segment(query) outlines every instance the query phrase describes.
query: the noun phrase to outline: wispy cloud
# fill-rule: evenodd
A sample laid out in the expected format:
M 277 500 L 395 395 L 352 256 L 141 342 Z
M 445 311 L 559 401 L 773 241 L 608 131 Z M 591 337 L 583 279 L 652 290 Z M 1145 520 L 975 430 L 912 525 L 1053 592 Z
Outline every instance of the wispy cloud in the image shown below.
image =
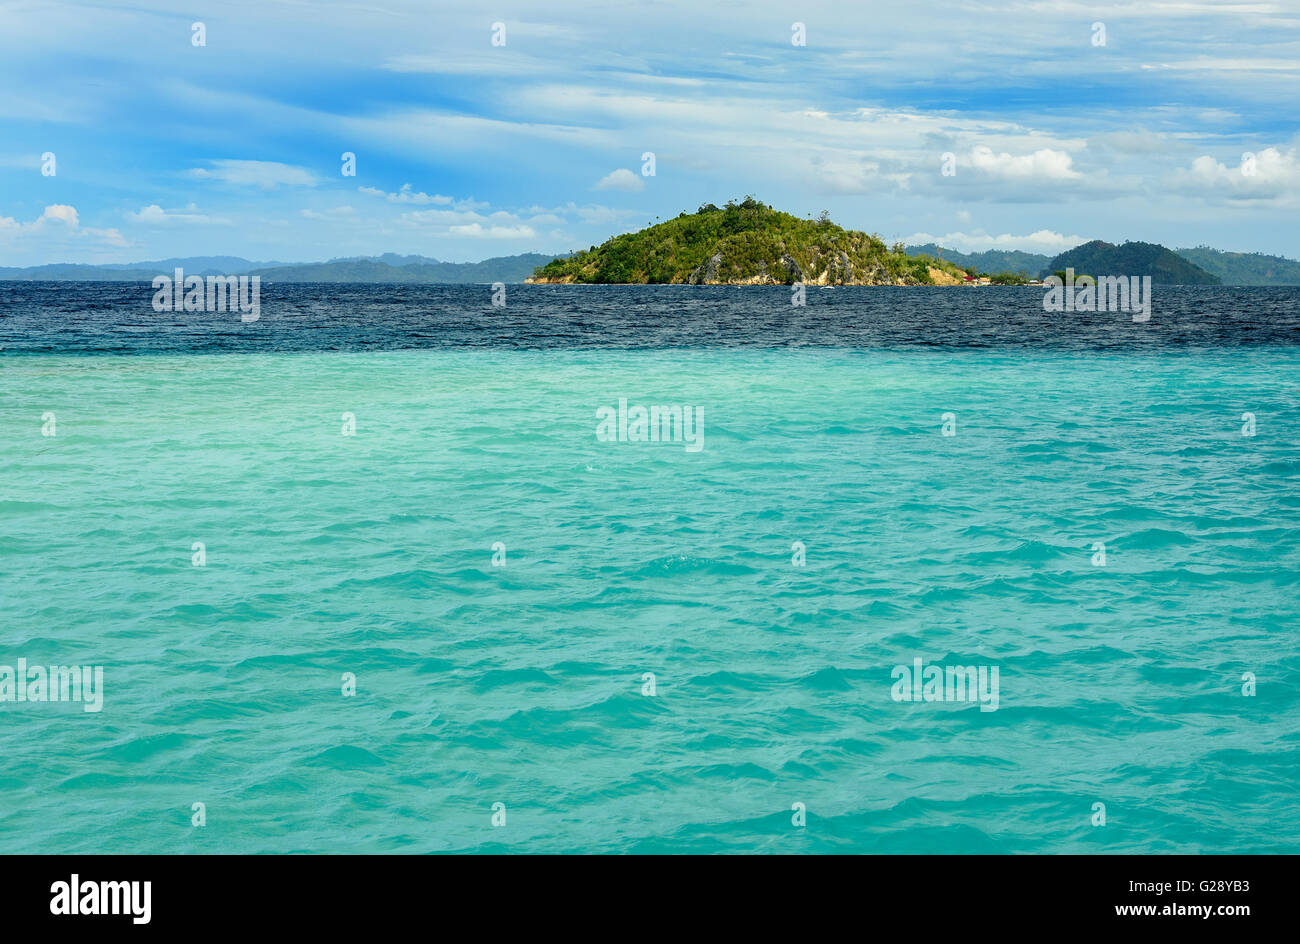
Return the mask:
M 194 203 L 183 209 L 165 209 L 157 204 L 151 204 L 135 212 L 127 212 L 126 217 L 130 221 L 153 226 L 180 224 L 207 225 L 230 225 L 232 220 L 216 217 L 200 212 Z
M 252 186 L 270 190 L 280 186 L 315 187 L 319 181 L 316 175 L 302 167 L 276 162 L 252 160 L 224 159 L 210 162 L 208 167 L 191 168 L 189 175 L 199 179 L 213 179 L 239 186 Z

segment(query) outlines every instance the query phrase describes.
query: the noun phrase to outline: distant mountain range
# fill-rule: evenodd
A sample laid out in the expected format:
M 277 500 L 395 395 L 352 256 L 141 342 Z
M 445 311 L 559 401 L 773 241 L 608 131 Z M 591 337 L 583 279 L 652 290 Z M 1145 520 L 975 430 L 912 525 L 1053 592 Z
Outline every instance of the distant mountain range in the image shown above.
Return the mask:
M 992 274 L 1005 273 L 1021 273 L 1033 277 L 1041 275 L 1051 260 L 1049 256 L 1015 250 L 1005 251 L 999 250 L 975 253 L 965 253 L 945 248 L 933 243 L 906 246 L 906 253 L 913 255 L 926 255 L 947 260 L 964 269 L 970 268 L 980 272 Z
M 99 281 L 150 281 L 159 274 L 169 275 L 178 267 L 188 275 L 257 275 L 268 282 L 474 283 L 521 283 L 538 267 L 557 257 L 550 254 L 527 253 L 470 263 L 451 263 L 424 256 L 387 253 L 380 256 L 341 258 L 319 263 L 256 262 L 234 256 L 207 256 L 178 258 L 126 264 L 87 265 L 83 264 L 52 264 L 22 268 L 0 266 L 0 280 Z
M 1300 262 L 1283 257 L 1254 253 L 1227 252 L 1204 246 L 1172 250 L 1150 243 L 1126 243 L 1120 246 L 1095 240 L 1055 256 L 1016 251 L 993 251 L 965 253 L 943 248 L 933 243 L 906 247 L 908 253 L 940 257 L 959 266 L 990 274 L 1022 272 L 1032 277 L 1041 277 L 1072 266 L 1078 274 L 1101 275 L 1151 275 L 1154 282 L 1196 284 L 1220 284 L 1240 286 L 1300 285 Z
M 184 268 L 187 274 L 202 275 L 238 275 L 247 273 L 254 267 L 283 265 L 275 262 L 254 262 L 235 256 L 204 256 L 200 257 L 175 258 L 126 264 L 104 264 L 98 265 L 63 263 L 20 268 L 0 266 L 0 279 L 66 281 L 150 281 L 156 275 L 169 274 L 176 268 Z
M 387 253 L 379 256 L 340 258 L 318 263 L 257 262 L 234 256 L 200 256 L 120 264 L 91 265 L 67 263 L 25 267 L 0 267 L 0 280 L 99 281 L 148 281 L 181 267 L 190 276 L 255 274 L 270 282 L 456 283 L 520 283 L 533 276 L 535 270 L 565 256 L 531 253 L 493 258 L 473 263 L 451 263 L 424 256 Z M 1053 257 L 1014 250 L 964 253 L 931 243 L 904 247 L 908 256 L 930 256 L 978 273 L 1021 273 L 1038 278 L 1072 266 L 1079 275 L 1150 275 L 1156 283 L 1217 284 L 1243 286 L 1300 285 L 1300 261 L 1258 253 L 1227 252 L 1204 246 L 1172 250 L 1154 244 L 1130 242 L 1118 246 L 1095 240 Z
M 1219 278 L 1225 285 L 1300 285 L 1300 262 L 1282 257 L 1255 253 L 1226 252 L 1203 246 L 1175 250 L 1180 256 Z
M 324 263 L 266 266 L 251 269 L 249 274 L 261 276 L 265 281 L 295 282 L 472 283 L 520 283 L 530 276 L 535 268 L 551 261 L 555 256 L 535 253 L 490 258 L 476 263 L 450 263 L 419 256 L 400 256 L 387 252 L 382 256 L 332 260 Z

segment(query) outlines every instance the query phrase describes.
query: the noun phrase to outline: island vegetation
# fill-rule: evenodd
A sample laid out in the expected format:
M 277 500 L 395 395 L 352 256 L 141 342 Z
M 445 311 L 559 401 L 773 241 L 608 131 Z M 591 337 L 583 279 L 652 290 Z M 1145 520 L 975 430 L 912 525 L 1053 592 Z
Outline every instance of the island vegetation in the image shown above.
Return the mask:
M 1052 271 L 1073 269 L 1077 275 L 1082 272 L 1099 275 L 1150 276 L 1154 284 L 1220 285 L 1220 278 L 1206 271 L 1164 246 L 1132 240 L 1117 246 L 1097 239 L 1071 249 L 1055 257 L 1049 265 Z
M 538 267 L 530 283 L 654 284 L 745 284 L 906 285 L 962 284 L 965 274 L 955 264 L 924 255 L 909 255 L 901 243 L 888 247 L 879 236 L 842 228 L 831 221 L 826 211 L 814 220 L 783 213 L 749 196 L 721 207 L 710 204 L 634 233 L 625 234 Z
M 1260 253 L 1226 252 L 1206 246 L 1176 250 L 1178 255 L 1221 280 L 1224 284 L 1243 285 L 1300 285 L 1300 262 L 1280 256 Z

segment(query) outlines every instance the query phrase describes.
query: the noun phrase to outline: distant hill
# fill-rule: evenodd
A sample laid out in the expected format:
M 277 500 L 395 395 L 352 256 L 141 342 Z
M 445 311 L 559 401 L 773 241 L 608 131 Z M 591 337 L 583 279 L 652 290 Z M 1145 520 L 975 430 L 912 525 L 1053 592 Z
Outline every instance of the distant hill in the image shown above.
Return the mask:
M 1300 285 L 1300 261 L 1259 253 L 1228 252 L 1205 246 L 1172 250 L 1175 254 L 1217 278 L 1225 285 Z M 979 273 L 1025 272 L 1032 276 L 1046 275 L 1059 268 L 1063 268 L 1046 255 L 1012 250 L 965 253 L 931 243 L 906 246 L 907 253 L 938 256 L 963 268 L 975 268 Z M 1076 271 L 1088 273 L 1075 265 Z
M 973 268 L 980 272 L 992 274 L 1005 273 L 1024 273 L 1032 277 L 1043 273 L 1051 259 L 1045 255 L 1014 250 L 995 250 L 972 253 L 965 253 L 931 244 L 906 246 L 906 253 L 914 255 L 920 254 L 946 259 L 963 269 Z
M 1047 266 L 1048 272 L 1073 268 L 1077 274 L 1085 274 L 1097 277 L 1110 275 L 1123 276 L 1150 276 L 1154 284 L 1220 285 L 1220 279 L 1170 250 L 1160 245 L 1142 242 L 1127 242 L 1119 246 L 1094 239 L 1054 257 Z
M 189 275 L 238 275 L 248 273 L 253 267 L 279 265 L 273 262 L 252 262 L 241 257 L 225 256 L 202 256 L 177 258 L 124 264 L 102 264 L 98 265 L 63 263 L 26 267 L 0 267 L 0 280 L 97 281 L 149 281 L 159 274 L 170 274 L 177 268 L 182 268 Z
M 135 270 L 127 268 L 116 269 L 82 264 L 48 264 L 34 267 L 0 267 L 0 280 L 77 281 L 148 281 L 164 270 Z
M 857 276 L 867 273 L 882 281 L 913 277 L 927 258 L 926 269 L 937 268 L 942 283 L 968 268 L 987 274 L 1025 273 L 1034 278 L 1071 266 L 1080 274 L 1147 274 L 1164 283 L 1247 285 L 1300 285 L 1300 261 L 1259 253 L 1228 252 L 1202 246 L 1171 251 L 1155 244 L 1089 242 L 1056 257 L 1013 250 L 965 253 L 932 243 L 887 249 L 878 238 L 842 229 L 830 223 L 796 218 L 764 207 L 764 214 L 746 222 L 742 204 L 729 211 L 711 208 L 720 217 L 700 220 L 707 208 L 649 229 L 613 239 L 580 255 L 586 261 L 570 264 L 569 257 L 532 253 L 494 258 L 474 263 L 446 263 L 430 257 L 392 253 L 335 259 L 320 263 L 255 262 L 237 256 L 203 256 L 98 265 L 63 263 L 26 267 L 0 267 L 0 280 L 97 281 L 147 281 L 177 269 L 200 276 L 257 274 L 269 281 L 297 282 L 444 283 L 522 283 L 540 268 L 562 273 L 556 281 L 586 281 L 618 274 L 612 266 L 631 260 L 634 275 L 654 281 L 635 264 L 636 253 L 655 262 L 655 276 L 663 276 L 665 264 L 681 264 L 685 282 L 699 269 L 697 281 L 709 282 L 710 263 L 720 250 L 726 250 L 712 267 L 714 280 L 762 281 L 759 263 L 768 265 L 768 282 L 792 279 L 779 260 L 788 253 L 808 282 L 842 277 L 846 271 L 837 253 L 844 252 Z M 790 226 L 788 245 L 779 231 Z M 823 234 L 831 240 L 823 252 Z
M 535 253 L 493 258 L 473 263 L 448 263 L 417 256 L 398 256 L 390 253 L 383 256 L 332 260 L 328 262 L 291 265 L 257 269 L 250 273 L 272 282 L 354 282 L 377 283 L 522 283 L 536 267 L 552 260 L 553 256 Z
M 633 233 L 616 236 L 601 245 L 540 266 L 531 281 L 542 283 L 589 283 L 792 284 L 954 284 L 959 280 L 957 267 L 922 257 L 909 257 L 899 245 L 891 249 L 878 237 L 838 227 L 824 213 L 820 220 L 804 219 L 775 210 L 751 197 L 719 208 L 708 203 L 692 214 L 681 213 L 678 217 Z
M 148 270 L 157 274 L 170 272 L 176 268 L 181 268 L 194 274 L 205 274 L 233 275 L 243 274 L 254 268 L 282 265 L 285 263 L 268 261 L 264 262 L 256 262 L 233 256 L 202 256 L 198 257 L 170 258 L 161 260 L 124 264 L 102 264 L 94 268 L 109 270 Z
M 1205 246 L 1176 250 L 1178 255 L 1219 278 L 1224 285 L 1300 285 L 1300 262 L 1282 257 L 1255 253 L 1226 252 Z
M 356 257 L 320 263 L 289 264 L 274 262 L 253 262 L 239 257 L 221 256 L 177 258 L 139 263 L 92 265 L 65 263 L 26 267 L 0 267 L 0 280 L 97 281 L 150 281 L 159 274 L 169 275 L 177 268 L 182 268 L 188 276 L 257 274 L 267 281 L 299 282 L 462 283 L 522 282 L 540 265 L 556 257 L 535 253 L 495 258 L 473 263 L 448 263 L 424 256 L 386 253 L 377 257 Z

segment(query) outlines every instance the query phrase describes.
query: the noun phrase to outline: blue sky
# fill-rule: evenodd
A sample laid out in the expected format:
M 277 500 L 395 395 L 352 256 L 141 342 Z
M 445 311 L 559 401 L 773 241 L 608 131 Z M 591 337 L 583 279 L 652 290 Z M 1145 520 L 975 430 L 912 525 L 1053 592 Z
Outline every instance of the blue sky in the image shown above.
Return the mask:
M 800 216 L 827 209 L 840 224 L 911 242 L 937 240 L 958 249 L 1018 248 L 1053 254 L 1086 239 L 1141 240 L 1300 256 L 1300 1 L 1147 0 L 1143 2 L 859 3 L 649 0 L 637 3 L 301 2 L 60 3 L 17 0 L 0 8 L 0 266 L 72 261 L 123 262 L 189 255 L 232 254 L 259 260 L 299 261 L 394 251 L 462 262 L 526 251 L 555 252 L 588 246 L 666 216 L 749 194 Z M 356 177 L 341 174 L 344 151 L 356 154 Z M 655 176 L 642 174 L 644 152 L 655 154 Z M 204 23 L 206 46 L 192 44 L 195 22 Z M 492 45 L 495 23 L 505 24 L 505 45 Z M 807 44 L 794 45 L 794 23 L 803 23 Z M 955 175 L 941 173 L 945 154 L 952 154 Z

